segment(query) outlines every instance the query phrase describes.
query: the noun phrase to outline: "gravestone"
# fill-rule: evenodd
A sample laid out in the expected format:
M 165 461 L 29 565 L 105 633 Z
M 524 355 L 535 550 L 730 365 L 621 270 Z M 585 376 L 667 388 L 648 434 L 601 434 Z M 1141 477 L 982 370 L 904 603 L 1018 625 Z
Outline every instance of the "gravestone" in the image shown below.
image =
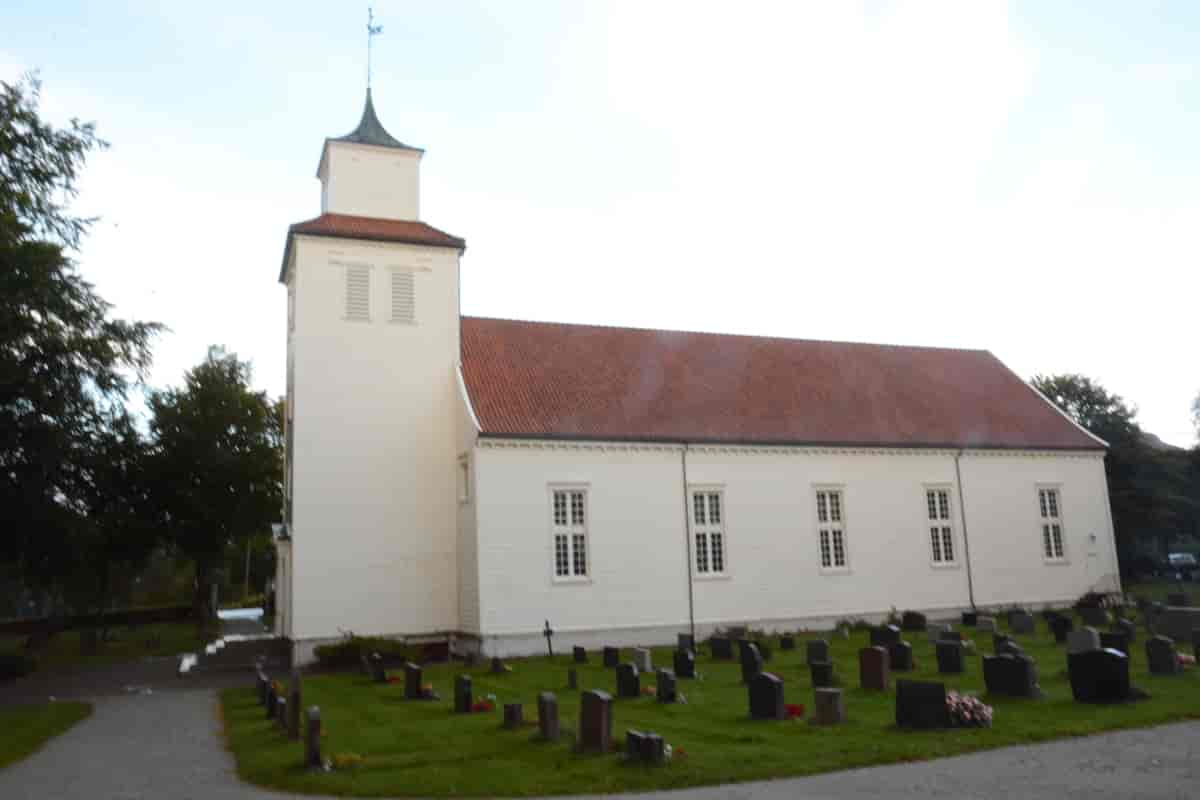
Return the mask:
M 306 713 L 306 719 L 304 743 L 304 766 L 311 769 L 323 767 L 320 744 L 321 736 L 321 713 L 318 706 L 311 706 Z
M 612 720 L 612 698 L 608 693 L 598 690 L 589 690 L 581 694 L 581 709 L 579 727 L 579 749 L 585 752 L 607 753 L 611 746 Z
M 575 646 L 573 649 L 573 653 L 574 663 L 579 664 L 583 664 L 587 663 L 587 653 L 585 648 L 580 646 Z
M 993 654 L 999 654 L 1003 651 L 1006 644 L 1012 641 L 1011 637 L 1006 634 L 997 632 L 993 634 Z
M 406 700 L 414 700 L 421 699 L 422 695 L 422 671 L 421 667 L 411 662 L 406 662 L 403 667 L 404 671 L 405 685 L 404 696 Z
M 717 637 L 713 637 L 709 641 L 712 658 L 718 660 L 731 660 L 733 657 L 732 646 L 729 638 Z
M 1129 638 L 1125 632 L 1113 631 L 1105 631 L 1100 633 L 1100 645 L 1101 649 L 1115 649 L 1128 655 L 1130 651 L 1129 648 Z
M 913 670 L 913 661 L 911 644 L 905 641 L 900 641 L 888 646 L 889 661 L 890 669 L 896 672 L 906 672 Z
M 647 674 L 653 672 L 652 658 L 651 651 L 645 648 L 635 648 L 633 652 L 633 662 L 640 672 Z
M 763 661 L 756 645 L 748 642 L 748 646 L 741 651 L 741 667 L 742 683 L 749 685 L 754 676 L 762 672 L 763 666 Z
M 631 729 L 626 732 L 626 758 L 630 761 L 652 764 L 658 764 L 665 761 L 665 743 L 660 735 L 652 732 L 643 732 Z
M 813 724 L 822 725 L 832 725 L 841 723 L 845 721 L 845 711 L 843 691 L 838 688 L 820 687 L 815 689 Z
M 506 673 L 509 671 L 499 656 L 494 656 L 491 660 L 490 673 L 497 675 Z
M 1108 621 L 1108 615 L 1106 609 L 1097 607 L 1085 607 L 1077 609 L 1077 613 L 1084 624 L 1093 627 L 1105 625 Z
M 1183 607 L 1190 606 L 1191 604 L 1189 595 L 1185 593 L 1167 593 L 1166 603 L 1168 606 L 1179 607 Z
M 1087 652 L 1100 649 L 1100 633 L 1094 628 L 1087 625 L 1079 629 L 1070 631 L 1067 637 L 1067 650 L 1068 654 Z
M 1022 610 L 1009 615 L 1009 626 L 1013 633 L 1021 635 L 1030 635 L 1036 633 L 1035 618 L 1029 612 Z
M 473 697 L 472 678 L 468 675 L 460 675 L 456 677 L 454 687 L 454 711 L 457 713 L 472 713 Z
M 738 656 L 739 660 L 744 659 L 749 647 L 753 644 L 749 639 L 741 638 L 736 640 L 736 644 L 738 649 Z M 757 645 L 755 644 L 755 648 L 757 649 Z
M 276 706 L 276 723 L 280 730 L 286 731 L 287 727 L 287 697 L 281 696 L 277 699 Z
M 1145 646 L 1150 674 L 1163 675 L 1171 675 L 1179 673 L 1181 669 L 1175 649 L 1173 640 L 1164 636 L 1154 636 L 1146 641 Z
M 932 729 L 948 727 L 950 723 L 949 714 L 947 709 L 945 685 L 941 683 L 921 682 L 901 679 L 896 682 L 896 723 L 898 727 L 912 729 Z
M 955 632 L 951 626 L 947 625 L 930 625 L 925 629 L 927 636 L 928 644 L 935 645 L 940 640 L 944 638 L 949 638 L 954 636 Z
M 692 651 L 688 650 L 676 650 L 673 655 L 673 661 L 674 671 L 677 677 L 681 679 L 695 679 L 695 657 Z
M 902 614 L 901 623 L 901 628 L 905 631 L 924 631 L 927 627 L 927 619 L 925 615 L 915 611 L 906 611 Z
M 87 628 L 80 630 L 79 634 L 81 649 L 81 654 L 85 656 L 95 655 L 99 650 L 99 639 L 98 632 L 93 628 Z
M 749 685 L 749 695 L 750 717 L 755 720 L 782 720 L 786 718 L 784 703 L 783 683 L 782 679 L 772 673 L 760 672 L 754 676 Z
M 994 617 L 990 616 L 978 616 L 976 628 L 981 633 L 995 633 L 997 629 L 996 621 Z
M 614 668 L 618 666 L 619 662 L 619 649 L 614 647 L 605 646 L 603 649 L 603 664 L 605 668 Z
M 300 738 L 300 726 L 302 686 L 301 677 L 299 670 L 293 669 L 289 687 L 287 733 L 289 739 L 295 740 Z
M 1136 640 L 1136 623 L 1132 620 L 1123 618 L 1119 618 L 1114 621 L 1112 629 L 1115 632 L 1123 633 L 1126 635 L 1128 644 L 1132 645 Z
M 256 688 L 259 704 L 264 707 L 267 702 L 267 693 L 270 688 L 270 681 L 267 675 L 260 669 L 256 672 Z
M 873 646 L 882 646 L 887 647 L 901 641 L 901 631 L 896 625 L 884 625 L 870 629 L 870 644 Z
M 694 636 L 691 634 L 677 634 L 677 649 L 695 652 L 696 649 Z
M 780 649 L 786 651 L 795 650 L 795 638 L 790 635 L 785 635 L 780 637 Z
M 994 656 L 983 656 L 984 678 L 988 693 L 993 694 L 1014 697 L 1036 698 L 1041 696 L 1041 691 L 1037 681 L 1036 665 L 1031 657 L 1020 655 L 1005 654 Z
M 1079 702 L 1098 703 L 1123 702 L 1131 698 L 1131 690 L 1128 655 L 1122 652 L 1110 649 L 1098 649 L 1068 655 L 1068 671 L 1074 699 Z
M 659 703 L 675 703 L 678 699 L 676 675 L 673 671 L 665 669 L 659 669 L 656 673 L 656 698 Z
M 1050 622 L 1050 627 L 1057 644 L 1062 644 L 1067 642 L 1068 636 L 1074 629 L 1074 623 L 1070 618 L 1064 615 L 1056 615 Z
M 640 677 L 636 665 L 629 663 L 623 663 L 618 665 L 616 669 L 617 685 L 617 697 L 622 698 L 635 698 L 640 696 Z
M 1014 655 L 1012 656 L 1024 655 L 1024 650 L 1015 640 L 1007 639 L 1000 643 L 996 650 L 995 655 Z
M 943 627 L 939 633 L 938 641 L 952 641 L 961 643 L 964 642 L 964 637 L 961 631 L 955 630 L 948 625 Z
M 890 682 L 889 675 L 890 666 L 888 652 L 885 648 L 876 646 L 864 648 L 859 651 L 860 684 L 863 689 L 887 690 Z
M 938 673 L 955 674 L 964 672 L 964 649 L 962 643 L 958 641 L 950 641 L 942 640 L 935 645 Z
M 822 639 L 815 639 L 806 642 L 806 663 L 810 664 L 814 663 L 824 663 L 830 661 L 829 652 L 829 645 L 827 641 Z
M 515 729 L 520 727 L 523 723 L 523 705 L 519 703 L 509 703 L 503 705 L 503 728 L 508 729 Z
M 578 690 L 578 681 L 577 670 L 574 668 L 569 668 L 567 674 L 567 688 L 570 690 Z
M 370 667 L 372 680 L 376 683 L 387 683 L 387 678 L 381 654 L 375 652 L 370 657 Z
M 961 617 L 961 624 L 965 627 L 976 627 L 978 616 L 977 612 L 962 612 Z
M 267 696 L 267 702 L 265 708 L 265 718 L 268 720 L 274 720 L 276 713 L 276 707 L 278 698 L 274 686 L 270 686 Z
M 552 692 L 541 692 L 538 696 L 537 706 L 539 734 L 543 740 L 556 741 L 560 735 L 560 729 L 557 698 Z
M 831 687 L 835 686 L 834 665 L 830 662 L 810 662 L 809 663 L 811 679 L 811 685 L 815 688 Z

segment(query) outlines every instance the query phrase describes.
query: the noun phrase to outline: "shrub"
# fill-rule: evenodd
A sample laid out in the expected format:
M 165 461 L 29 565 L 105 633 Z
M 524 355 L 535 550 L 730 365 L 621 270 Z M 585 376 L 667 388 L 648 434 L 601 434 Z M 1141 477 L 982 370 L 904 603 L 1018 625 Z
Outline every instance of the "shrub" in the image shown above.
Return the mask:
M 32 657 L 18 653 L 6 653 L 0 652 L 0 682 L 16 679 L 32 672 L 37 668 L 36 660 Z
M 1073 606 L 1075 609 L 1090 608 L 1103 608 L 1105 603 L 1105 595 L 1095 592 L 1089 591 L 1076 600 Z
M 336 643 L 315 647 L 314 653 L 320 665 L 326 668 L 335 668 L 357 667 L 361 662 L 363 655 L 380 654 L 386 663 L 393 663 L 411 660 L 411 649 L 402 642 L 382 637 L 362 637 L 351 634 Z
M 993 709 L 981 701 L 976 697 L 968 695 L 961 695 L 950 690 L 946 696 L 946 704 L 952 726 L 961 727 L 991 727 Z
M 924 631 L 927 627 L 927 620 L 925 615 L 915 611 L 904 611 L 901 617 L 900 627 L 906 631 Z

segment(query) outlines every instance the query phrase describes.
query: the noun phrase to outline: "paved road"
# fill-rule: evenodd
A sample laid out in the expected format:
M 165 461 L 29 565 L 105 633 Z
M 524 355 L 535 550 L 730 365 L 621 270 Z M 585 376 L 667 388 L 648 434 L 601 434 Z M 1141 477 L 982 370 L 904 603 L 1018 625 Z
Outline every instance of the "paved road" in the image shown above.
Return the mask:
M 1009 748 L 930 762 L 880 767 L 804 778 L 688 790 L 650 795 L 657 800 L 720 800 L 814 798 L 836 800 L 851 798 L 1030 798 L 1034 800 L 1108 799 L 1180 800 L 1200 797 L 1200 723 L 1193 722 L 1032 746 Z M 0 798 L 7 800 L 108 800 L 141 800 L 145 798 L 270 798 L 280 800 L 283 796 L 239 783 L 220 736 L 216 693 L 209 689 L 182 690 L 97 698 L 93 715 L 31 757 L 0 771 Z

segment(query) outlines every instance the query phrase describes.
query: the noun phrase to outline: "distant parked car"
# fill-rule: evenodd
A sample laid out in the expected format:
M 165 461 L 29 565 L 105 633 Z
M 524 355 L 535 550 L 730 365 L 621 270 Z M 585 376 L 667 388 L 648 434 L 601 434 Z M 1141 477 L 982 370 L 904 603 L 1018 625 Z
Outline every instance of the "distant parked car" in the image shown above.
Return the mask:
M 1200 570 L 1200 566 L 1195 555 L 1191 553 L 1169 553 L 1167 562 L 1170 573 L 1178 580 L 1193 580 L 1193 576 Z

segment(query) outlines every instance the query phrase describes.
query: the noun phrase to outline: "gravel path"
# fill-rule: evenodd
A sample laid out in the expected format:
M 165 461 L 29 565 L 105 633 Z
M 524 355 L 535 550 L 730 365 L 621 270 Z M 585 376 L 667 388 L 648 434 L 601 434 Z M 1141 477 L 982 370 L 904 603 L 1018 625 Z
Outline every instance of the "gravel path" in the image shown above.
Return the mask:
M 936 761 L 864 769 L 804 778 L 686 790 L 647 796 L 662 800 L 718 800 L 816 798 L 1024 798 L 1051 800 L 1129 798 L 1171 800 L 1200 797 L 1200 723 L 1193 722 L 1030 746 L 1007 748 Z M 232 757 L 224 749 L 219 729 L 216 693 L 209 689 L 179 690 L 97 698 L 93 716 L 47 744 L 42 751 L 0 772 L 0 798 L 7 800 L 69 800 L 167 798 L 284 798 L 239 782 L 234 772 Z

